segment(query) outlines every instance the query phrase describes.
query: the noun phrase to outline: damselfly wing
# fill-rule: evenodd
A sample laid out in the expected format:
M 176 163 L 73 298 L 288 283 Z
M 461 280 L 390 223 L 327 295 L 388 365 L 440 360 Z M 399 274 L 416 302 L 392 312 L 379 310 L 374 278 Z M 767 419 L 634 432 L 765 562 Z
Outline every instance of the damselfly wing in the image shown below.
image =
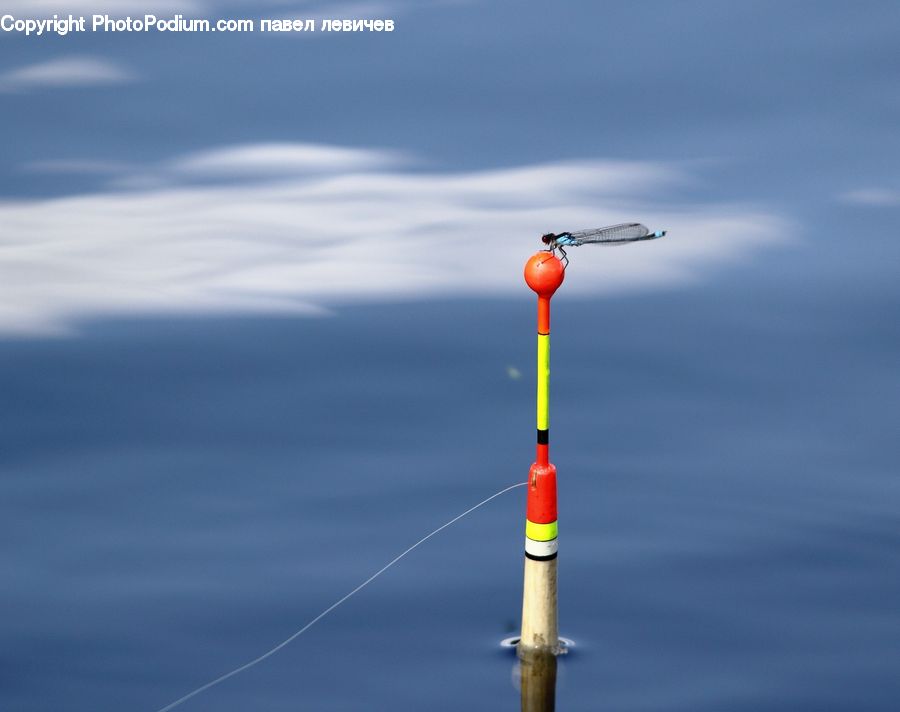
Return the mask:
M 554 233 L 549 233 L 542 236 L 542 240 L 552 251 L 559 249 L 563 257 L 567 261 L 566 253 L 564 248 L 579 246 L 587 244 L 597 244 L 607 246 L 616 246 L 641 241 L 656 239 L 665 235 L 667 231 L 656 231 L 651 233 L 647 227 L 639 223 L 624 223 L 595 229 Z

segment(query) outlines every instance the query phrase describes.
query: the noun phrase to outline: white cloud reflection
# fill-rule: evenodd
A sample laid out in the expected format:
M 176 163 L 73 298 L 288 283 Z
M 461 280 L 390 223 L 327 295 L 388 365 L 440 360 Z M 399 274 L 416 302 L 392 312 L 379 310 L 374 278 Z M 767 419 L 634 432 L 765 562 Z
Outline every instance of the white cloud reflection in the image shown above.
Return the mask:
M 134 75 L 128 70 L 118 64 L 105 59 L 92 57 L 69 56 L 8 70 L 0 74 L 0 92 L 19 91 L 32 89 L 81 87 L 127 83 L 134 80 Z
M 684 205 L 661 207 L 661 197 L 692 177 L 667 165 L 645 162 L 566 162 L 463 173 L 414 172 L 395 167 L 396 155 L 378 151 L 293 143 L 275 151 L 271 145 L 233 147 L 184 157 L 149 171 L 157 185 L 123 192 L 112 189 L 62 198 L 0 201 L 0 334 L 66 333 L 81 319 L 100 315 L 257 312 L 319 313 L 341 303 L 448 295 L 523 295 L 522 266 L 543 231 L 581 228 L 635 219 L 671 232 L 664 240 L 617 249 L 589 248 L 575 250 L 565 289 L 571 293 L 600 293 L 688 284 L 715 266 L 746 259 L 761 249 L 787 239 L 785 221 L 769 213 L 731 205 Z M 186 173 L 196 182 L 198 165 L 213 180 L 222 171 L 233 179 L 224 183 L 179 183 Z M 322 173 L 322 156 L 340 157 L 341 170 Z
M 403 161 L 399 154 L 386 151 L 364 150 L 325 145 L 296 143 L 254 143 L 203 151 L 190 154 L 171 162 L 168 168 L 175 173 L 212 177 L 253 176 L 303 174 L 314 172 L 336 173 L 371 169 L 388 166 Z
M 900 190 L 895 190 L 887 188 L 873 187 L 868 187 L 847 192 L 840 196 L 843 201 L 851 204 L 880 207 L 900 206 Z

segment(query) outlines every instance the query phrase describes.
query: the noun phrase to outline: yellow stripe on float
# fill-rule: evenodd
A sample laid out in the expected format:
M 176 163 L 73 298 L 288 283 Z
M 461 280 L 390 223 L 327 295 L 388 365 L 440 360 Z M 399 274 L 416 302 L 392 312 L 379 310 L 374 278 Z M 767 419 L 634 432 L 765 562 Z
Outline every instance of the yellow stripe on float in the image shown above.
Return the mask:
M 551 541 L 557 538 L 558 534 L 558 521 L 544 524 L 532 522 L 526 519 L 526 537 L 534 541 L 538 541 L 542 542 Z
M 537 363 L 537 430 L 549 430 L 549 388 L 550 366 L 550 335 L 538 334 Z

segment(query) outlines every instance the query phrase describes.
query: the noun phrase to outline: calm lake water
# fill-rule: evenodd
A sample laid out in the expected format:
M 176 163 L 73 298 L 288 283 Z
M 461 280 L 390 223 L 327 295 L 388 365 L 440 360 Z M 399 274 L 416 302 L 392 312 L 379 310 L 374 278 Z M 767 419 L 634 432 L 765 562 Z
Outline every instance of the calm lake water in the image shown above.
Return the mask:
M 534 303 L 527 295 L 517 301 L 452 302 L 341 308 L 329 318 L 143 320 L 90 322 L 72 339 L 0 341 L 0 709 L 11 712 L 154 711 L 195 687 L 269 649 L 429 531 L 481 499 L 524 478 L 533 455 Z M 900 698 L 900 491 L 897 476 L 900 329 L 884 310 L 897 300 L 866 292 L 799 296 L 724 286 L 711 289 L 587 301 L 560 294 L 554 300 L 552 455 L 560 477 L 560 622 L 577 647 L 560 663 L 557 710 L 896 711 Z M 518 488 L 433 539 L 272 659 L 186 703 L 182 710 L 517 710 L 513 657 L 498 644 L 519 626 L 525 493 Z

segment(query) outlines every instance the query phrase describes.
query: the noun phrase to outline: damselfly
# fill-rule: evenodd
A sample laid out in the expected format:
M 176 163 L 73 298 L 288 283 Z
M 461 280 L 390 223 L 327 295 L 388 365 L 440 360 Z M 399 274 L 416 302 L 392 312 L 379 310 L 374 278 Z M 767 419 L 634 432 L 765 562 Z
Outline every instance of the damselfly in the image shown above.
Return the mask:
M 656 239 L 665 235 L 666 231 L 657 231 L 651 233 L 647 227 L 638 223 L 623 223 L 602 228 L 570 232 L 548 233 L 542 236 L 543 243 L 547 245 L 550 252 L 560 251 L 563 260 L 567 265 L 568 259 L 564 248 L 590 244 L 596 244 L 614 246 L 640 241 Z

